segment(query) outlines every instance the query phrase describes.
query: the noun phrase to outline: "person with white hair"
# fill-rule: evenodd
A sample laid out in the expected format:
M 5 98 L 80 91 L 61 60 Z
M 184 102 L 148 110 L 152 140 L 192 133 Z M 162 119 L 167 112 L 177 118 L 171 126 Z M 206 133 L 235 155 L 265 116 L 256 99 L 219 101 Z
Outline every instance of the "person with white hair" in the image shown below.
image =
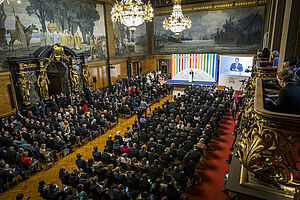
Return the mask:
M 123 143 L 123 139 L 121 135 L 120 136 L 120 131 L 117 131 L 115 136 L 114 139 L 114 140 L 118 140 L 121 146 Z

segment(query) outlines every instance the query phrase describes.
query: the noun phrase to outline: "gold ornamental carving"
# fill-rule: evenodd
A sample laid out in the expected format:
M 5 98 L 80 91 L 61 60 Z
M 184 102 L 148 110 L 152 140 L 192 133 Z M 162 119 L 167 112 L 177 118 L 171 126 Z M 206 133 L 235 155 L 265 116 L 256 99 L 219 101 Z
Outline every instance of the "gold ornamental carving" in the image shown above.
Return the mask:
M 53 47 L 53 50 L 49 58 L 49 66 L 51 62 L 60 62 L 61 60 L 62 59 L 67 62 L 69 62 L 69 60 L 71 56 L 67 56 L 64 51 L 64 47 L 59 44 L 55 44 Z
M 18 80 L 17 81 L 16 85 L 18 86 L 22 100 L 23 104 L 27 106 L 28 105 L 30 105 L 30 82 L 28 80 L 26 76 L 26 73 L 24 71 L 20 71 Z
M 40 95 L 43 100 L 48 100 L 49 98 L 48 86 L 50 83 L 50 82 L 47 75 L 46 71 L 43 67 L 43 69 L 41 69 L 37 80 L 37 84 L 39 87 L 40 91 Z
M 79 78 L 76 68 L 76 65 L 72 65 L 72 67 L 70 69 L 70 77 L 71 81 L 72 91 L 76 93 L 77 91 L 78 93 Z
M 278 144 L 278 136 L 276 132 L 269 127 L 264 126 L 265 123 L 264 120 L 260 120 L 251 126 L 249 131 L 245 130 L 244 129 L 239 143 L 238 156 L 241 162 L 244 166 L 246 168 L 251 172 L 255 173 L 259 173 L 268 171 L 271 166 L 278 162 L 282 161 L 281 157 L 276 155 L 275 152 L 277 148 Z M 275 170 L 273 170 L 267 174 L 274 176 Z
M 282 191 L 286 194 L 295 194 L 295 189 L 300 186 L 299 181 L 296 176 L 299 173 L 297 157 L 298 153 L 297 149 L 293 148 L 299 146 L 299 142 L 298 132 L 289 128 L 291 126 L 283 127 L 281 124 L 271 120 L 256 112 L 255 99 L 255 91 L 257 87 L 256 80 L 261 75 L 254 66 L 252 73 L 252 77 L 248 80 L 246 89 L 244 92 L 246 99 L 245 107 L 243 111 L 242 119 L 237 130 L 239 134 L 239 142 L 235 145 L 236 149 L 236 155 L 239 159 L 241 163 L 247 170 L 247 171 L 257 179 L 265 183 Z
M 89 87 L 89 79 L 90 75 L 88 69 L 87 71 L 87 67 L 84 63 L 82 66 L 82 76 L 84 84 L 84 87 L 87 88 Z

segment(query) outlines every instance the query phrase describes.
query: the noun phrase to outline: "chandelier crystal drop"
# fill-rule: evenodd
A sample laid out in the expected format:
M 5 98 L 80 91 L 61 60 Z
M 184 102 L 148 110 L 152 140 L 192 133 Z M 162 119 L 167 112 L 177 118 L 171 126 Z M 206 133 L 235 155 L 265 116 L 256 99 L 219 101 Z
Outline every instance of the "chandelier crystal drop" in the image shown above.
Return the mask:
M 175 33 L 176 37 L 177 36 L 183 31 L 190 28 L 192 24 L 192 23 L 189 17 L 185 17 L 182 12 L 182 8 L 180 4 L 179 3 L 175 3 L 173 7 L 172 15 L 169 17 L 164 19 L 163 25 L 164 29 L 169 30 Z
M 117 0 L 112 9 L 111 15 L 113 23 L 118 22 L 127 26 L 128 26 L 133 36 L 136 29 L 136 27 L 142 24 L 146 21 L 147 22 L 151 22 L 154 16 L 153 13 L 153 9 L 151 4 L 149 1 L 146 5 L 140 0 L 121 0 L 119 3 Z

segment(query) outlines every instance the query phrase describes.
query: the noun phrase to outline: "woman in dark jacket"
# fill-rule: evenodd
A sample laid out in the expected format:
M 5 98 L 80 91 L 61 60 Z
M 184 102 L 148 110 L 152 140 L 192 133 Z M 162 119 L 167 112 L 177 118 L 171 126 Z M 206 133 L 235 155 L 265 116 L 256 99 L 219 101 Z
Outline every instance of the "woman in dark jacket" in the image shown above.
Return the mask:
M 50 104 L 49 108 L 51 109 L 50 112 L 51 110 L 54 114 L 54 112 L 58 112 L 59 110 L 59 108 L 56 102 L 55 101 L 55 97 L 54 99 L 52 95 L 50 98 Z
M 278 103 L 277 103 L 276 107 L 276 111 L 279 112 L 283 113 L 296 114 L 300 115 L 300 89 L 299 85 L 297 85 L 295 77 L 295 73 L 291 70 L 283 70 L 277 74 L 277 79 L 282 89 L 280 90 Z

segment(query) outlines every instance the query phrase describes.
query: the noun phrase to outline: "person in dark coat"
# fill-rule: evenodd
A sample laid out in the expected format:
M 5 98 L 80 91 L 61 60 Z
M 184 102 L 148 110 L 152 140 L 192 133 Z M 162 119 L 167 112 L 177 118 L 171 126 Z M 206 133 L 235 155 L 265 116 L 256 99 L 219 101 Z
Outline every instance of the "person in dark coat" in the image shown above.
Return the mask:
M 86 160 L 85 162 L 82 158 L 82 154 L 78 153 L 80 154 L 77 154 L 77 157 L 76 164 L 79 170 L 81 170 L 86 171 L 87 167 L 87 165 Z
M 93 149 L 95 150 L 92 152 L 92 155 L 95 161 L 97 162 L 101 160 L 101 152 L 98 151 L 98 147 L 96 145 Z
M 39 104 L 40 112 L 41 116 L 44 117 L 45 117 L 46 113 L 46 105 L 43 100 L 40 100 Z
M 17 162 L 17 153 L 12 145 L 6 152 L 6 157 L 9 163 L 12 164 L 16 164 Z
M 118 185 L 117 188 L 113 189 L 113 190 L 110 195 L 112 200 L 124 200 L 129 199 L 129 197 L 127 193 L 128 192 L 126 192 L 123 190 L 123 186 L 122 185 Z
M 279 96 L 278 102 L 276 106 L 276 111 L 279 112 L 293 114 L 300 114 L 300 88 L 297 84 L 295 80 L 295 75 L 293 71 L 291 70 L 284 70 L 280 72 L 279 72 L 277 76 L 278 81 L 282 88 L 280 91 Z
M 69 183 L 70 175 L 69 171 L 68 173 L 64 167 L 62 167 L 61 169 L 60 167 L 59 175 L 60 181 L 61 179 L 62 184 L 66 184 L 67 186 Z
M 52 113 L 53 112 L 58 112 L 59 110 L 59 108 L 56 102 L 55 101 L 55 97 L 54 99 L 51 95 L 50 100 L 50 107 L 48 108 L 51 108 Z
M 39 116 L 40 114 L 40 107 L 38 102 L 36 102 L 33 107 L 32 110 L 32 111 L 35 116 Z

